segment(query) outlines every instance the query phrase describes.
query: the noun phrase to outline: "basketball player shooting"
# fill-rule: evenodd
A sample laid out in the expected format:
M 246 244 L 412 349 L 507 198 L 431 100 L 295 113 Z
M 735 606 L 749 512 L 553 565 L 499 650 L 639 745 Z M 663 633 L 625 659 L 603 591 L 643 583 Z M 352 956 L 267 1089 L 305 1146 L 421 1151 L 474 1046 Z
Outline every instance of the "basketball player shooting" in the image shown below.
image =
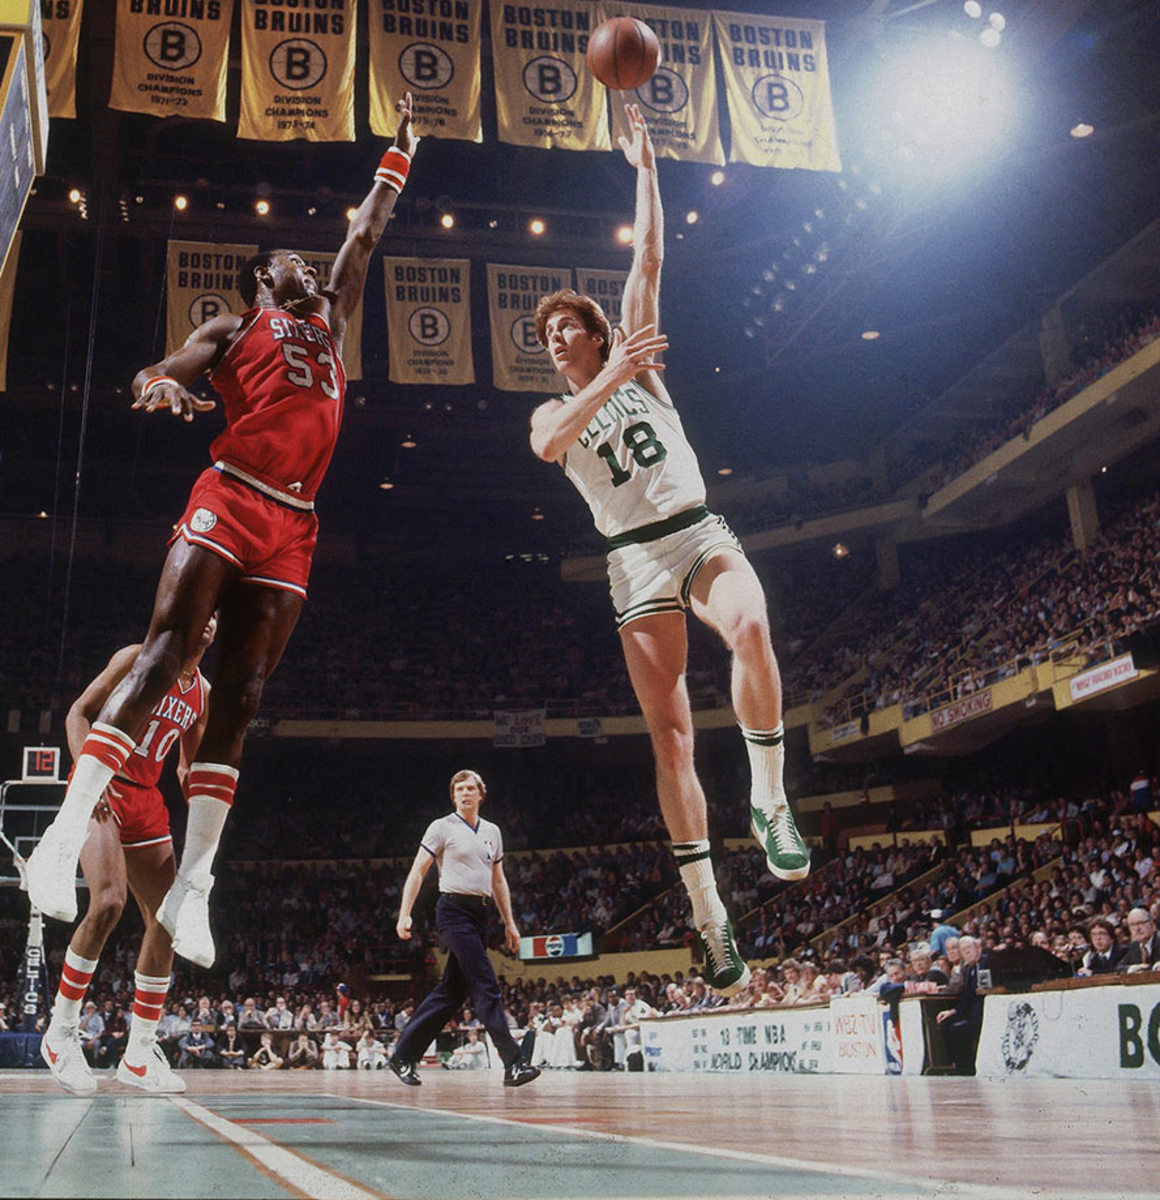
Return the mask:
M 707 511 L 704 481 L 654 357 L 668 347 L 658 331 L 660 274 L 663 256 L 663 216 L 653 146 L 639 106 L 625 108 L 632 138 L 619 141 L 628 163 L 637 170 L 633 258 L 623 297 L 623 325 L 614 332 L 596 301 L 572 291 L 557 292 L 541 300 L 536 315 L 537 336 L 568 383 L 571 394 L 542 404 L 531 417 L 531 448 L 541 459 L 561 465 L 590 507 L 597 528 L 607 541 L 611 598 L 628 671 L 650 733 L 660 805 L 704 953 L 706 982 L 727 997 L 747 987 L 751 972 L 737 948 L 731 923 L 719 896 L 709 849 L 706 801 L 694 767 L 692 717 L 685 676 L 687 660 L 686 609 L 719 633 L 732 653 L 732 700 L 751 765 L 750 825 L 774 875 L 784 880 L 804 879 L 810 867 L 809 851 L 798 833 L 785 792 L 781 682 L 770 638 L 765 596 L 758 577 L 722 518 Z
M 177 352 L 139 372 L 133 383 L 134 409 L 169 411 L 187 421 L 215 405 L 187 390 L 205 373 L 223 399 L 226 427 L 210 446 L 214 463 L 196 482 L 163 566 L 149 630 L 132 667 L 109 697 L 86 739 L 60 811 L 27 862 L 31 904 L 49 917 L 68 922 L 76 917 L 75 872 L 94 807 L 141 737 L 154 707 L 173 684 L 214 610 L 219 609 L 218 662 L 205 735 L 189 776 L 186 840 L 176 878 L 156 913 L 178 954 L 203 967 L 213 964 L 214 950 L 208 915 L 212 863 L 236 789 L 245 733 L 258 708 L 263 687 L 283 653 L 304 601 L 317 528 L 313 502 L 332 455 L 341 419 L 345 385 L 341 354 L 346 324 L 361 299 L 369 264 L 406 180 L 417 144 L 408 92 L 395 140 L 378 165 L 371 190 L 354 214 L 325 290 L 300 255 L 287 249 L 263 252 L 242 266 L 239 287 L 248 311 L 215 317 L 196 329 Z

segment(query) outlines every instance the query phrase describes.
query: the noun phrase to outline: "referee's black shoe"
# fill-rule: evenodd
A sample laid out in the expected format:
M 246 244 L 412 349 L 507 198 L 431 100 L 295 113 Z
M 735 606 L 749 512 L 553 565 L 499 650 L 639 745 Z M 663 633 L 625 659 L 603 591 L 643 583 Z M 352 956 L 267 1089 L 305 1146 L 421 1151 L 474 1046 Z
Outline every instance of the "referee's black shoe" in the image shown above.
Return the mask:
M 401 1082 L 409 1086 L 421 1086 L 421 1081 L 415 1064 L 406 1062 L 393 1055 L 388 1060 L 388 1065 Z
M 537 1079 L 542 1072 L 523 1059 L 518 1059 L 505 1068 L 504 1086 L 513 1087 L 520 1087 Z

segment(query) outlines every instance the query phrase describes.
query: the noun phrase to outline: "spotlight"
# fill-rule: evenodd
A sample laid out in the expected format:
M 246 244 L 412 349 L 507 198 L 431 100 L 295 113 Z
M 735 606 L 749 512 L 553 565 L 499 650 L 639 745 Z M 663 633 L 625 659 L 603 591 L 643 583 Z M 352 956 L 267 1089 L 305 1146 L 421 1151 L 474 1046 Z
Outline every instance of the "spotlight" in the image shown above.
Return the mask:
M 539 506 L 536 506 L 531 515 L 531 519 L 535 521 L 540 521 L 544 520 L 544 515 Z
M 733 468 L 725 466 L 717 469 L 717 474 L 722 477 L 727 477 L 733 474 Z
M 1083 139 L 1091 136 L 1094 132 L 1094 126 L 1085 122 L 1078 122 L 1070 131 L 1070 137 L 1077 139 Z
M 408 433 L 400 444 L 401 448 L 412 449 L 418 445 L 412 434 Z
M 848 556 L 850 552 L 848 548 L 845 544 L 839 542 L 834 545 L 832 552 L 835 559 L 842 559 Z
M 494 230 L 498 228 L 498 220 L 494 218 L 488 220 L 488 229 Z
M 174 206 L 177 211 L 182 212 L 186 211 L 189 203 L 188 199 L 185 195 L 179 194 L 174 198 Z
M 264 198 L 259 200 L 254 204 L 255 212 L 260 216 L 267 216 L 270 210 L 270 203 Z
M 354 220 L 357 215 L 357 207 L 351 206 L 346 209 L 345 215 L 348 223 Z
M 443 229 L 450 230 L 455 226 L 455 218 L 453 214 L 449 213 L 444 213 L 440 219 L 440 223 Z
M 713 186 L 721 186 L 725 181 L 726 176 L 723 170 L 718 169 L 713 172 L 710 177 L 710 181 Z
M 699 219 L 699 213 L 695 210 L 691 210 L 686 213 L 685 221 L 690 225 L 695 225 Z
M 380 489 L 385 491 L 393 489 L 395 485 L 393 483 L 389 478 L 384 478 L 380 484 L 378 485 Z
M 624 245 L 631 245 L 633 241 L 634 231 L 632 226 L 626 224 L 619 227 L 616 232 L 616 237 L 618 242 Z
M 542 236 L 546 231 L 546 224 L 541 218 L 534 218 L 529 223 L 528 228 L 530 233 L 534 236 Z
M 73 187 L 68 193 L 68 200 L 73 204 L 78 204 L 81 200 L 83 194 L 80 189 Z
M 879 331 L 871 329 L 862 331 L 861 335 L 861 339 L 868 342 L 878 340 L 881 335 Z
M 317 215 L 318 210 L 316 206 L 312 205 L 307 208 L 307 215 L 312 217 Z

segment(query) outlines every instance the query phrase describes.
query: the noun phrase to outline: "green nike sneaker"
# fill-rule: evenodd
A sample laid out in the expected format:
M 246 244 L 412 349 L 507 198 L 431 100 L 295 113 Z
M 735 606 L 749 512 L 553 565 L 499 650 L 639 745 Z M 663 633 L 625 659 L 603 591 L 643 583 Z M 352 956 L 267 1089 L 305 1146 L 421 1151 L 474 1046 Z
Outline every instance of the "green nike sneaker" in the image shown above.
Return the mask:
M 772 813 L 767 813 L 754 805 L 750 806 L 752 835 L 765 852 L 769 869 L 775 877 L 785 881 L 797 881 L 807 877 L 810 870 L 810 853 L 797 828 L 788 802 L 772 807 Z
M 730 919 L 726 916 L 721 922 L 712 921 L 696 932 L 703 951 L 705 983 L 723 996 L 730 997 L 747 987 L 751 978 L 751 971 L 737 948 Z

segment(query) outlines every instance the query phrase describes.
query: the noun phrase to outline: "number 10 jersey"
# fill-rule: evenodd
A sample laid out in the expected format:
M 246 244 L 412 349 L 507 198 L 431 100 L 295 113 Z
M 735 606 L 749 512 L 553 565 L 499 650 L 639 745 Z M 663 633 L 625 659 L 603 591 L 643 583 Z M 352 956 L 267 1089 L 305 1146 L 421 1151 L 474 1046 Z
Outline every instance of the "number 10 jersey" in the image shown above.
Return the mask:
M 694 451 L 686 438 L 677 409 L 631 380 L 614 391 L 567 453 L 562 463 L 566 474 L 586 501 L 592 513 L 596 528 L 607 539 L 671 517 L 705 503 L 705 487 Z

